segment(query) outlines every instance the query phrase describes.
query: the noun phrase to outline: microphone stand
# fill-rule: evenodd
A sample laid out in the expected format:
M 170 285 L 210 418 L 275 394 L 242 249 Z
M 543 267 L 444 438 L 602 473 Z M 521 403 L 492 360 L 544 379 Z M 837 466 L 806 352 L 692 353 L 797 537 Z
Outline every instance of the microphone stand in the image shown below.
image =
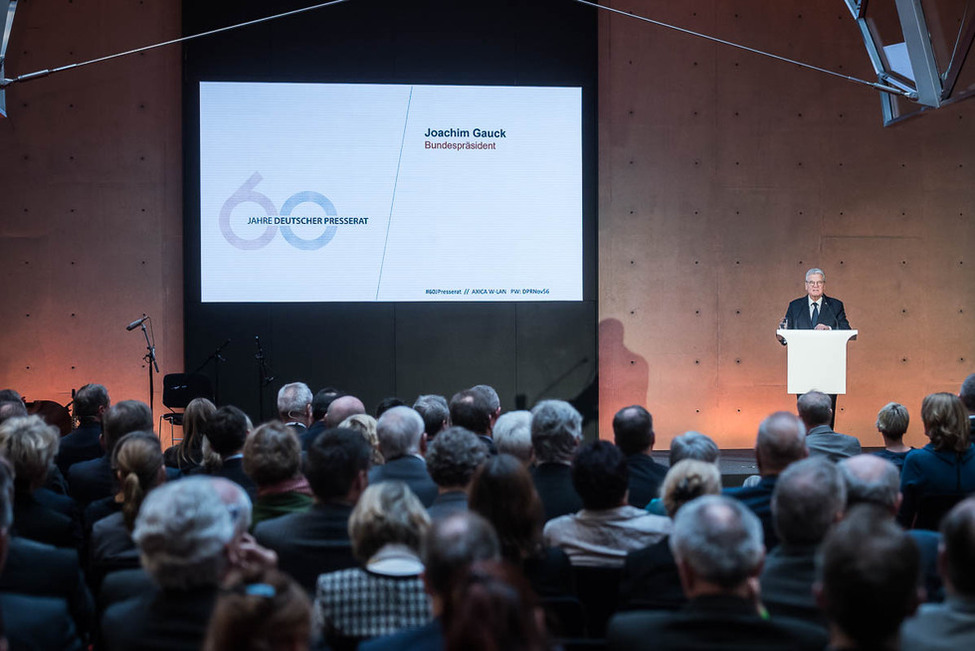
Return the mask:
M 214 361 L 214 402 L 220 406 L 220 362 L 226 362 L 226 358 L 222 357 L 222 350 L 232 341 L 229 337 L 225 342 L 218 347 L 193 373 L 195 375 L 205 368 L 211 360 Z
M 275 379 L 273 375 L 271 375 L 269 367 L 266 360 L 266 356 L 263 350 L 259 336 L 255 335 L 255 341 L 257 348 L 257 352 L 254 358 L 258 360 L 258 388 L 259 410 L 259 418 L 260 422 L 264 422 L 264 413 L 263 390 L 267 386 Z
M 153 368 L 155 373 L 159 373 L 154 344 L 150 339 L 144 320 L 140 327 L 145 337 L 147 348 L 147 353 L 143 358 L 147 363 L 149 379 L 149 404 L 151 415 L 153 412 L 154 388 Z

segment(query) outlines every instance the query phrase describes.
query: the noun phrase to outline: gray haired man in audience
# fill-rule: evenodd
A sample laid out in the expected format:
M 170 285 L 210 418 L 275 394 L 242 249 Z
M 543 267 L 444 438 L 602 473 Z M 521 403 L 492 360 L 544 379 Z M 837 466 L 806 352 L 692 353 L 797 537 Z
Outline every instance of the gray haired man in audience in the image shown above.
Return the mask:
M 277 395 L 277 407 L 280 418 L 285 425 L 294 429 L 299 436 L 314 422 L 312 405 L 313 395 L 309 387 L 304 382 L 294 382 L 282 386 Z
M 506 412 L 500 416 L 494 426 L 493 435 L 498 452 L 514 456 L 522 461 L 527 466 L 533 461 L 533 453 L 531 435 L 531 412 L 524 410 Z
M 424 423 L 424 430 L 428 441 L 432 441 L 435 436 L 450 426 L 449 406 L 444 396 L 433 394 L 419 395 L 413 406 L 423 419 Z
M 467 510 L 468 492 L 474 473 L 487 457 L 489 453 L 475 434 L 461 427 L 451 427 L 438 435 L 428 447 L 426 458 L 428 473 L 438 487 L 438 495 L 428 509 L 431 519 L 441 519 L 455 512 Z
M 537 404 L 532 411 L 531 436 L 536 465 L 532 472 L 533 481 L 543 505 L 545 520 L 577 512 L 583 507 L 582 502 L 573 485 L 571 474 L 572 459 L 582 440 L 582 418 L 576 409 L 567 402 L 559 400 L 545 400 Z
M 380 450 L 386 460 L 386 464 L 373 467 L 369 474 L 369 485 L 388 480 L 397 480 L 405 482 L 417 496 L 425 507 L 429 507 L 438 495 L 438 488 L 429 475 L 424 459 L 421 455 L 426 449 L 426 440 L 423 420 L 414 409 L 404 406 L 396 406 L 384 412 L 377 422 L 377 434 Z

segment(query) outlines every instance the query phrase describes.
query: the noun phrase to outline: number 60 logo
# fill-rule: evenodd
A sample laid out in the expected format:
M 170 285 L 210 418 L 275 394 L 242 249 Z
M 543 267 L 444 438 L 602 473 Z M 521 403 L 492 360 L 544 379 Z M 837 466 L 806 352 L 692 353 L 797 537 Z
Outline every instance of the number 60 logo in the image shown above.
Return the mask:
M 255 173 L 239 187 L 232 196 L 227 199 L 221 209 L 219 219 L 220 229 L 225 239 L 234 247 L 244 250 L 255 250 L 265 247 L 276 235 L 279 225 L 270 223 L 262 234 L 255 238 L 242 238 L 233 231 L 230 220 L 233 209 L 244 203 L 255 203 L 262 207 L 266 215 L 270 217 L 279 216 L 277 209 L 269 197 L 253 190 L 263 178 L 259 172 Z M 281 224 L 280 229 L 285 240 L 294 248 L 304 250 L 315 250 L 323 247 L 331 241 L 337 230 L 337 225 L 330 224 L 318 238 L 308 239 L 296 235 L 289 224 Z M 312 191 L 302 191 L 294 194 L 285 201 L 280 212 L 281 216 L 289 216 L 296 207 L 305 203 L 314 203 L 319 205 L 328 216 L 338 216 L 337 211 L 329 199 L 320 193 Z

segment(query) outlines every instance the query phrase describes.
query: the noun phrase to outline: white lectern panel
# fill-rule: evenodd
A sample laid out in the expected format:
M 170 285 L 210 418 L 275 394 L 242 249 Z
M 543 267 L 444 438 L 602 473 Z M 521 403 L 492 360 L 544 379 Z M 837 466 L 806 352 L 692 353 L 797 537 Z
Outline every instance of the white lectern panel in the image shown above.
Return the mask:
M 779 329 L 776 333 L 787 340 L 788 354 L 788 369 L 787 392 L 791 394 L 802 394 L 815 389 L 828 394 L 846 394 L 847 341 L 858 334 L 858 330 L 811 330 Z

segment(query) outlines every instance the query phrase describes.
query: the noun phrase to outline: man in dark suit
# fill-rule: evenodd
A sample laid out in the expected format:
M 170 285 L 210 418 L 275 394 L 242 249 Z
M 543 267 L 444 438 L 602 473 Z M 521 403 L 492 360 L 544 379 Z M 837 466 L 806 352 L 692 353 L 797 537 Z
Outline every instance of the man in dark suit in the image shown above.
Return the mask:
M 732 645 L 737 648 L 823 649 L 827 640 L 826 633 L 820 628 L 789 618 L 764 619 L 759 613 L 756 582 L 764 557 L 761 522 L 738 501 L 721 496 L 703 496 L 683 506 L 676 514 L 671 543 L 683 587 L 689 602 L 680 612 L 635 611 L 618 614 L 609 622 L 608 647 L 614 650 L 712 649 Z
M 458 511 L 466 511 L 468 507 L 468 492 L 474 474 L 488 456 L 487 451 L 476 435 L 466 429 L 454 426 L 440 433 L 428 447 L 426 459 L 429 474 L 438 487 L 438 495 L 427 511 L 432 519 L 441 519 Z
M 377 423 L 377 433 L 380 451 L 387 462 L 383 465 L 374 467 L 369 474 L 369 483 L 373 484 L 388 480 L 399 480 L 407 484 L 425 507 L 429 507 L 435 500 L 439 492 L 437 486 L 430 477 L 421 453 L 425 452 L 426 444 L 423 419 L 411 407 L 399 406 L 390 409 L 382 414 Z
M 797 403 L 798 414 L 807 429 L 806 445 L 811 455 L 818 455 L 825 456 L 834 462 L 857 455 L 861 453 L 861 444 L 857 438 L 847 435 L 838 433 L 832 430 L 833 411 L 830 396 L 818 391 L 810 391 L 800 396 Z
M 536 465 L 532 470 L 533 482 L 542 502 L 546 521 L 565 515 L 577 512 L 583 508 L 582 501 L 573 484 L 571 473 L 572 460 L 582 440 L 582 418 L 578 411 L 568 402 L 557 400 L 540 401 L 532 410 L 531 436 Z
M 628 500 L 630 505 L 643 509 L 655 498 L 659 497 L 660 486 L 667 471 L 666 467 L 654 461 L 650 455 L 655 441 L 652 416 L 646 409 L 638 405 L 622 408 L 613 418 L 613 427 L 615 442 L 625 456 L 629 475 Z
M 492 455 L 497 453 L 497 449 L 492 437 L 493 425 L 500 414 L 500 406 L 494 407 L 492 396 L 496 401 L 497 395 L 492 388 L 483 385 L 461 391 L 453 395 L 449 403 L 450 421 L 453 426 L 462 427 L 476 434 Z
M 371 448 L 359 432 L 348 429 L 330 429 L 321 434 L 309 447 L 305 474 L 317 501 L 309 511 L 286 515 L 259 523 L 253 534 L 260 544 L 278 553 L 280 569 L 288 573 L 310 593 L 314 594 L 317 577 L 323 573 L 353 567 L 357 564 L 352 554 L 348 531 L 348 521 L 354 506 L 369 483 L 368 476 Z
M 451 426 L 448 403 L 444 396 L 433 394 L 420 395 L 412 406 L 423 418 L 425 425 L 424 431 L 428 441 L 432 441 L 437 434 Z
M 79 420 L 79 426 L 60 440 L 56 464 L 62 474 L 67 477 L 69 467 L 75 463 L 95 459 L 103 455 L 100 439 L 102 431 L 102 417 L 110 406 L 110 399 L 106 388 L 99 384 L 86 384 L 76 392 L 73 403 L 74 416 Z
M 314 439 L 328 428 L 325 422 L 326 415 L 330 404 L 336 399 L 343 395 L 340 391 L 331 387 L 327 387 L 316 392 L 312 400 L 312 422 L 305 432 L 296 432 L 299 436 L 303 452 L 307 451 Z
M 751 509 L 761 520 L 764 530 L 766 550 L 770 550 L 779 542 L 774 528 L 771 510 L 771 499 L 779 474 L 792 463 L 806 457 L 808 453 L 805 443 L 805 427 L 796 416 L 787 412 L 776 412 L 765 419 L 759 426 L 755 449 L 756 462 L 762 479 L 754 486 L 725 489 L 724 494 L 739 500 Z
M 250 420 L 244 412 L 233 406 L 223 406 L 216 410 L 207 422 L 206 436 L 210 443 L 211 449 L 221 457 L 222 463 L 220 467 L 210 472 L 211 476 L 220 476 L 235 482 L 246 490 L 252 498 L 257 494 L 257 486 L 245 473 L 243 467 L 243 446 L 252 427 Z

